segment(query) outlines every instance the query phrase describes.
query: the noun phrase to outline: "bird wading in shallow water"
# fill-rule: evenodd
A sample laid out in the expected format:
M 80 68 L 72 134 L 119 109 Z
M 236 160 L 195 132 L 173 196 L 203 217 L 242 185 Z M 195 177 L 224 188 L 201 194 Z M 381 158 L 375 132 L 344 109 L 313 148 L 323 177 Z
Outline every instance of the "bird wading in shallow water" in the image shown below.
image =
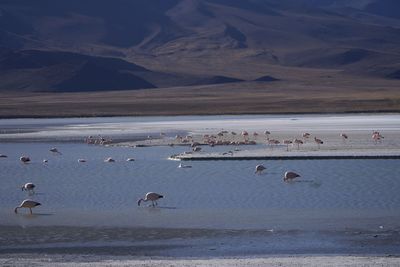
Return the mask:
M 288 172 L 285 172 L 283 180 L 286 182 L 293 181 L 296 177 L 300 177 L 300 175 L 296 173 L 291 171 L 286 171 Z
M 34 193 L 34 189 L 36 186 L 32 183 L 28 183 L 24 184 L 21 188 L 22 191 L 27 191 L 30 193 L 28 194 L 32 194 Z
M 261 174 L 263 170 L 264 170 L 267 168 L 262 165 L 257 165 L 255 168 L 255 174 Z
M 13 212 L 18 213 L 18 209 L 21 208 L 29 208 L 30 212 L 31 215 L 32 213 L 32 208 L 36 207 L 37 206 L 41 205 L 41 203 L 28 199 L 27 199 L 23 201 L 22 202 L 22 203 L 13 210 L 15 211 Z
M 31 161 L 29 157 L 27 156 L 22 156 L 21 155 L 20 160 L 22 163 L 27 163 Z
M 157 205 L 158 205 L 157 200 L 164 197 L 161 195 L 157 193 L 152 192 L 148 192 L 145 196 L 144 200 L 143 198 L 142 198 L 138 200 L 138 205 L 139 207 L 142 201 L 144 202 L 151 201 L 153 207 Z

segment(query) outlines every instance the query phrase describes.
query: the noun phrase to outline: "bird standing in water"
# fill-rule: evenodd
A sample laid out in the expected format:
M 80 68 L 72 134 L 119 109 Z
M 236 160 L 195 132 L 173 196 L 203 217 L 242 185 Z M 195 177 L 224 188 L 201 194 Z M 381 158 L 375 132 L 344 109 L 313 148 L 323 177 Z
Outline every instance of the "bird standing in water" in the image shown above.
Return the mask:
M 31 215 L 32 213 L 32 208 L 36 207 L 37 206 L 41 205 L 41 203 L 28 199 L 27 199 L 23 201 L 22 202 L 22 203 L 13 210 L 15 211 L 13 212 L 18 213 L 18 209 L 21 208 L 29 208 L 30 212 Z
M 157 200 L 164 197 L 161 195 L 157 193 L 152 192 L 148 192 L 145 196 L 144 200 L 143 198 L 142 198 L 138 200 L 138 205 L 139 207 L 142 201 L 144 202 L 151 201 L 152 201 L 152 205 L 154 208 L 157 204 L 158 206 Z

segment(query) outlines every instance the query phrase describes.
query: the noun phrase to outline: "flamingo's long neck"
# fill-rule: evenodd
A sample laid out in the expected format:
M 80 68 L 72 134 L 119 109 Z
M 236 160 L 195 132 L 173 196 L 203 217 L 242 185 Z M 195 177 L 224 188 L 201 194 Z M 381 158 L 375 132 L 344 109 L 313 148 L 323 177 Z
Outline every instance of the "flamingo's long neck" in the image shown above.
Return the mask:
M 139 207 L 142 201 L 146 202 L 148 200 L 146 199 L 141 198 L 140 200 L 139 198 L 138 205 Z

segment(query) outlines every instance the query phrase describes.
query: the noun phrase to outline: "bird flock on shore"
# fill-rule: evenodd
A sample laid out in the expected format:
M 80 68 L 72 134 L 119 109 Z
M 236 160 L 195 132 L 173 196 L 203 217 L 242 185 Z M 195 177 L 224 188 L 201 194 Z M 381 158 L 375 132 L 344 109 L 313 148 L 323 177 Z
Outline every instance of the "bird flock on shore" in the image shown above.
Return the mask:
M 249 139 L 249 133 L 246 131 L 240 132 L 243 140 L 239 141 L 222 139 L 228 134 L 232 137 L 238 136 L 236 132 L 222 131 L 215 135 L 203 134 L 203 143 L 211 146 L 218 145 L 238 145 L 253 144 L 257 141 Z M 311 137 L 311 133 L 303 133 L 302 138 L 286 139 L 282 141 L 282 144 L 286 146 L 286 150 L 289 151 L 289 145 L 296 146 L 299 150 L 300 145 L 304 144 Z M 151 192 L 147 192 L 144 197 L 138 200 L 137 205 L 140 206 L 142 202 L 147 202 L 151 201 L 151 206 L 154 207 L 158 205 L 157 200 L 165 197 L 159 193 Z M 201 150 L 200 143 L 194 141 L 192 136 L 182 137 L 178 135 L 174 139 L 183 144 L 187 144 L 191 146 L 193 151 L 197 152 Z M 42 205 L 40 203 L 31 199 L 24 199 L 19 206 L 15 207 L 14 212 L 18 214 L 18 209 L 25 208 L 29 209 L 31 215 L 32 213 L 32 208 Z M 91 136 L 85 139 L 85 143 L 99 145 L 110 144 L 113 140 L 102 138 L 103 137 L 95 138 Z M 292 171 L 286 171 L 283 176 L 283 182 L 292 182 L 301 175 Z M 28 192 L 29 196 L 34 196 L 36 185 L 30 182 L 21 185 L 21 190 Z M 266 137 L 266 144 L 273 146 L 281 143 L 278 139 L 270 139 L 271 132 L 265 130 L 264 134 Z M 373 131 L 371 138 L 375 144 L 381 143 L 384 138 L 379 131 Z M 261 175 L 267 168 L 261 164 L 255 165 L 255 174 Z M 30 156 L 22 155 L 19 159 L 21 163 L 26 164 L 31 162 Z M 63 155 L 57 148 L 53 147 L 48 150 L 55 155 Z M 318 150 L 324 142 L 320 139 L 314 136 L 314 142 L 317 144 Z M 349 138 L 347 134 L 341 132 L 340 136 L 344 143 Z M 191 168 L 192 166 L 180 163 L 178 168 Z M 113 158 L 109 157 L 103 160 L 105 162 L 116 162 Z M 86 159 L 80 158 L 77 162 L 82 163 L 86 162 Z M 260 135 L 254 131 L 253 135 L 255 139 Z M 0 158 L 7 158 L 6 154 L 0 154 Z M 127 158 L 126 161 L 135 161 L 135 158 Z M 44 159 L 42 163 L 47 163 L 48 159 Z M 162 133 L 160 135 L 162 138 L 166 135 Z

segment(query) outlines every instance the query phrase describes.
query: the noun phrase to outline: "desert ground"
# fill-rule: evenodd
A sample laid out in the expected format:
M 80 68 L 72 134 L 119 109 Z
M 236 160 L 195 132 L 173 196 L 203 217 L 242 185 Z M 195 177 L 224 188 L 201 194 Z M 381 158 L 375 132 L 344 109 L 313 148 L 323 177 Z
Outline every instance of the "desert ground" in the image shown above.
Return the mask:
M 299 74 L 298 80 L 269 82 L 252 82 L 232 83 L 217 85 L 210 85 L 127 91 L 97 92 L 62 93 L 1 93 L 0 98 L 0 117 L 4 118 L 27 117 L 55 117 L 134 116 L 157 115 L 190 115 L 255 114 L 315 113 L 384 112 L 400 112 L 400 94 L 397 81 L 372 78 L 368 79 L 361 77 L 357 80 L 335 72 L 330 73 L 336 77 L 332 80 L 327 72 L 318 72 L 309 77 L 310 81 L 305 83 L 305 74 Z

